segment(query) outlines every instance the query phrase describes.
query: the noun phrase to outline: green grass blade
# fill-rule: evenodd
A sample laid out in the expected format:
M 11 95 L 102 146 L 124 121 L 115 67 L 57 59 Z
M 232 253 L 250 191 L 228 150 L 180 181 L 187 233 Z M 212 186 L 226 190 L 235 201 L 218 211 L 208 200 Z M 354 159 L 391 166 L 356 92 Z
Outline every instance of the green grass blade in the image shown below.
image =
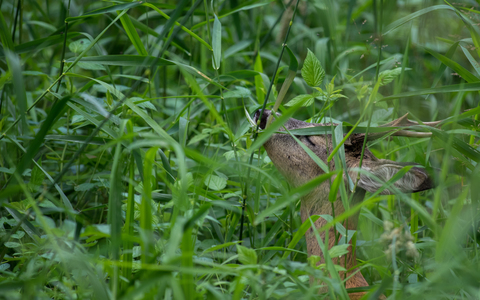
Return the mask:
M 26 91 L 19 59 L 17 55 L 11 52 L 7 51 L 6 56 L 8 68 L 12 75 L 13 86 L 15 91 L 16 97 L 16 102 L 19 116 L 20 120 L 20 126 L 19 131 L 21 135 L 26 135 L 28 132 L 28 128 L 26 120 L 27 106 L 27 100 Z
M 110 189 L 108 205 L 108 222 L 110 226 L 110 248 L 111 258 L 114 260 L 120 260 L 120 250 L 122 243 L 121 234 L 123 221 L 122 216 L 121 204 L 122 204 L 122 184 L 120 169 L 120 161 L 122 157 L 121 152 L 122 148 L 122 144 L 117 144 L 115 151 L 110 179 Z M 111 286 L 112 294 L 116 297 L 119 291 L 119 268 L 114 265 Z
M 31 143 L 27 149 L 27 151 L 18 164 L 16 168 L 16 172 L 21 176 L 27 167 L 28 168 L 32 160 L 37 153 L 44 142 L 45 137 L 50 129 L 53 125 L 65 112 L 67 102 L 70 101 L 70 97 L 64 97 L 55 104 L 50 111 L 37 134 L 36 134 L 34 139 Z
M 149 54 L 148 53 L 139 36 L 128 14 L 124 14 L 120 19 L 121 22 L 126 33 L 136 50 L 139 55 L 147 56 Z
M 320 184 L 326 180 L 339 173 L 337 172 L 332 172 L 324 174 L 317 177 L 303 185 L 297 188 L 291 190 L 289 193 L 278 200 L 273 205 L 269 207 L 265 210 L 259 213 L 255 221 L 255 225 L 257 225 L 261 222 L 268 216 L 276 212 L 276 211 L 285 207 L 291 203 L 298 200 L 304 195 L 310 192 Z
M 0 12 L 0 40 L 2 44 L 4 50 L 8 50 L 12 52 L 14 51 L 14 45 L 12 41 L 12 37 L 10 33 L 10 29 L 7 25 L 6 23 L 2 12 Z
M 475 70 L 478 76 L 479 75 L 480 77 L 480 66 L 478 62 L 474 59 L 470 53 L 465 47 L 461 46 L 461 48 L 467 58 L 471 64 L 472 66 Z
M 320 216 L 319 215 L 316 215 L 312 216 L 303 223 L 295 234 L 290 242 L 287 247 L 288 250 L 293 249 L 297 245 L 301 238 L 303 238 L 308 230 L 309 229 L 310 229 L 313 223 L 315 223 Z M 290 253 L 290 251 L 285 251 L 284 255 L 283 253 L 283 258 L 286 259 Z
M 104 65 L 121 66 L 126 67 L 149 67 L 175 65 L 175 63 L 165 59 L 161 58 L 157 60 L 157 58 L 152 56 L 144 55 L 107 55 L 103 56 L 91 56 L 82 58 L 79 62 L 89 62 L 96 63 Z M 68 59 L 67 62 L 74 62 L 74 59 Z
M 205 46 L 211 51 L 212 51 L 212 47 L 205 41 L 196 34 L 190 30 L 183 26 L 181 26 L 182 29 L 195 39 Z M 161 15 L 168 20 L 171 18 L 162 11 L 152 4 L 148 3 L 144 3 L 143 5 L 149 7 L 157 12 Z M 180 26 L 181 24 L 177 22 L 175 22 L 175 25 Z
M 145 155 L 144 166 L 144 175 L 142 199 L 140 213 L 140 224 L 142 243 L 142 264 L 146 264 L 150 262 L 153 257 L 154 253 L 153 242 L 153 234 L 152 207 L 152 183 L 155 178 L 152 174 L 154 162 L 157 150 L 156 147 L 149 149 Z
M 220 68 L 221 57 L 222 55 L 221 49 L 222 39 L 222 26 L 216 15 L 214 15 L 214 23 L 212 35 L 212 39 L 213 59 L 213 68 L 217 70 Z
M 125 10 L 136 7 L 142 4 L 143 1 L 135 1 L 137 2 L 126 3 L 124 4 L 114 5 L 99 9 L 88 12 L 80 16 L 74 17 L 69 17 L 65 19 L 65 22 L 69 22 L 90 17 L 110 13 L 114 13 L 120 10 L 124 11 Z
M 425 49 L 425 50 L 439 60 L 448 67 L 455 71 L 456 72 L 464 79 L 468 82 L 471 83 L 477 82 L 480 80 L 479 79 L 466 69 L 459 64 L 445 56 L 442 55 L 434 51 L 429 49 Z
M 459 84 L 451 85 L 435 88 L 424 89 L 416 91 L 406 92 L 395 95 L 385 97 L 378 101 L 383 101 L 401 98 L 405 98 L 409 97 L 441 93 L 465 92 L 475 92 L 480 90 L 480 83 L 468 83 L 464 84 Z
M 450 10 L 454 11 L 455 10 L 451 7 L 447 5 L 435 5 L 437 6 L 433 6 L 425 8 L 410 14 L 397 20 L 386 26 L 382 35 L 386 35 L 391 32 L 408 22 L 411 21 L 416 18 L 433 11 L 440 10 Z

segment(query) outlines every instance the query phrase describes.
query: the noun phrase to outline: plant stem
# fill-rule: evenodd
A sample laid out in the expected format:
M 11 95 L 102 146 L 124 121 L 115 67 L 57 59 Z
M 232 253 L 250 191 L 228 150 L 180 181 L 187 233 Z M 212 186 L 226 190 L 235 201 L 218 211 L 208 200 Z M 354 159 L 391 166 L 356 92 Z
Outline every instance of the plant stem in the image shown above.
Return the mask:
M 260 121 L 265 110 L 268 99 L 271 92 L 280 63 L 287 44 L 288 37 L 290 33 L 300 0 L 297 0 L 294 12 L 287 31 L 282 48 L 281 52 L 277 61 L 276 67 L 274 73 L 264 100 L 262 108 L 260 114 L 259 119 Z M 243 193 L 243 200 L 241 218 L 239 241 L 241 242 L 243 239 L 243 229 L 245 210 L 247 195 L 247 183 L 245 183 L 245 187 Z M 255 140 L 258 135 L 259 125 L 259 121 L 255 129 L 254 138 Z M 254 152 L 252 152 L 249 161 L 249 165 L 251 165 L 253 161 Z M 247 172 L 247 179 L 250 178 L 251 168 L 249 168 Z

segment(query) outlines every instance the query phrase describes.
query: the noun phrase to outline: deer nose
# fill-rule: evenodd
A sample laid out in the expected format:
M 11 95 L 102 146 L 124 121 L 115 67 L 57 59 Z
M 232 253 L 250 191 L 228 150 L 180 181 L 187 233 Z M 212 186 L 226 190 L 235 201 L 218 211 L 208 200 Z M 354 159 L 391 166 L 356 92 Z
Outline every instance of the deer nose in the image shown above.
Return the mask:
M 260 109 L 256 111 L 254 115 L 254 120 L 257 124 L 259 117 L 260 119 L 260 117 L 262 110 L 263 109 Z
M 264 110 L 262 114 L 262 109 L 258 109 L 260 110 L 257 110 L 254 116 L 254 120 L 256 124 L 257 123 L 261 129 L 264 129 L 266 125 L 266 121 L 268 116 L 268 110 Z M 258 120 L 260 119 L 261 118 L 260 124 L 259 122 L 258 124 Z

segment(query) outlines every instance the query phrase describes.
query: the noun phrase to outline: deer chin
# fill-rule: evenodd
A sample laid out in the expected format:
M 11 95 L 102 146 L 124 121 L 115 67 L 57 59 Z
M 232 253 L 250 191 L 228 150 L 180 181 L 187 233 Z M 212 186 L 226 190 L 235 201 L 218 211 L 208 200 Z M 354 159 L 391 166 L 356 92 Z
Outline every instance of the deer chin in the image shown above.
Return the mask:
M 366 148 L 362 152 L 365 134 L 352 134 L 345 143 L 345 157 L 348 173 L 353 181 L 358 180 L 358 187 L 352 198 L 354 202 L 362 201 L 366 190 L 373 193 L 384 187 L 385 183 L 393 178 L 401 170 L 406 166 L 412 166 L 409 170 L 389 188 L 382 190 L 381 194 L 392 194 L 396 192 L 409 193 L 425 190 L 433 187 L 432 181 L 426 171 L 414 163 L 398 163 L 390 160 L 378 159 Z M 278 133 L 272 135 L 264 145 L 265 150 L 276 167 L 293 187 L 298 187 L 325 173 L 305 151 L 291 135 Z M 330 182 L 323 182 L 311 192 L 302 198 L 301 205 L 301 218 L 304 223 L 311 215 L 333 215 L 338 216 L 345 211 L 339 194 L 337 194 L 336 201 L 332 204 L 328 201 L 330 192 Z M 326 164 L 329 164 L 331 170 L 335 170 L 335 165 L 333 161 L 327 162 L 327 157 L 333 150 L 331 134 L 309 136 L 296 136 L 297 139 L 307 147 Z M 346 259 L 333 258 L 333 262 L 339 264 L 346 269 L 351 271 L 347 273 L 346 287 L 351 288 L 369 285 L 361 273 L 356 268 L 356 255 L 352 251 L 350 246 Z M 308 254 L 321 257 L 319 264 L 324 263 L 323 254 L 314 233 L 314 229 L 310 228 L 306 233 L 306 237 Z M 329 126 L 334 124 L 309 123 L 294 119 L 290 119 L 283 125 L 287 129 L 296 129 L 317 126 Z M 254 118 L 260 128 L 264 129 L 272 112 L 268 110 L 263 111 L 259 110 L 255 114 Z M 325 231 L 320 231 L 320 236 L 329 249 L 335 245 L 335 229 L 330 227 L 327 241 Z M 384 126 L 412 126 L 418 124 L 409 120 L 405 116 L 388 124 Z M 343 225 L 351 230 L 356 230 L 358 214 L 348 218 Z M 327 224 L 326 219 L 320 218 L 314 224 L 315 229 L 319 229 Z M 366 293 L 356 293 L 350 295 L 351 299 L 358 299 Z M 360 158 L 363 152 L 363 157 L 361 169 L 365 171 L 358 176 L 357 171 L 360 166 Z M 382 135 L 372 134 L 369 139 L 378 138 Z M 433 127 L 439 122 L 430 122 Z M 417 137 L 410 134 L 406 136 Z

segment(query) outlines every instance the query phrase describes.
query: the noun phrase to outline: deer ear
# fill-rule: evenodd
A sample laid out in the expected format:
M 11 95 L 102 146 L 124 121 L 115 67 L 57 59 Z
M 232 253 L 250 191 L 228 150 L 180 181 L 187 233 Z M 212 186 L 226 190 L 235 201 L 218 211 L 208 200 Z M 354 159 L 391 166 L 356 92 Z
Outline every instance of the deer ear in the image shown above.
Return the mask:
M 370 192 L 375 192 L 382 187 L 383 183 L 388 181 L 400 171 L 403 167 L 415 165 L 414 163 L 406 163 L 402 164 L 387 160 L 378 160 L 373 164 L 361 166 L 362 168 L 370 172 L 375 176 L 379 178 L 382 182 L 379 182 L 366 174 L 361 174 L 358 184 L 360 187 Z M 422 168 L 414 166 L 393 184 L 397 189 L 403 193 L 410 193 L 417 192 L 433 188 L 434 185 L 428 173 Z M 395 194 L 391 189 L 386 189 L 381 192 L 381 194 Z

